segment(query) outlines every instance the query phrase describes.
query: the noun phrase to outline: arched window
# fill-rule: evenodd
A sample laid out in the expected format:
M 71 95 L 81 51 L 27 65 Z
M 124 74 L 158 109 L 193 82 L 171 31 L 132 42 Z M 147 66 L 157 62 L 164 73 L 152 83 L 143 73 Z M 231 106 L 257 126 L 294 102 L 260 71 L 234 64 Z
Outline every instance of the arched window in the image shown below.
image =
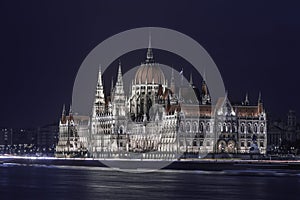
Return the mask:
M 191 131 L 190 123 L 187 123 L 186 126 L 186 131 L 189 132 Z
M 210 132 L 210 123 L 207 123 L 206 128 L 206 132 Z
M 258 129 L 257 128 L 257 123 L 255 123 L 254 126 L 254 133 L 257 133 Z
M 221 132 L 223 132 L 223 127 L 221 123 L 218 123 L 218 130 Z
M 264 133 L 264 125 L 265 124 L 261 123 L 260 128 L 260 133 Z
M 183 132 L 183 123 L 181 121 L 180 125 L 179 129 L 181 129 L 179 130 Z
M 223 123 L 223 132 L 227 132 L 228 131 L 227 128 L 226 123 Z
M 204 124 L 201 122 L 199 125 L 199 132 L 201 132 L 202 133 L 204 129 Z
M 236 125 L 237 124 L 233 123 L 232 128 L 232 132 L 236 132 Z
M 193 132 L 196 132 L 197 130 L 197 125 L 195 121 L 193 124 Z
M 121 126 L 119 130 L 119 134 L 123 134 L 123 127 Z
M 245 124 L 243 123 L 242 122 L 241 127 L 240 129 L 242 133 L 245 133 Z
M 227 130 L 228 132 L 232 132 L 232 128 L 231 123 L 227 123 Z
M 248 133 L 252 133 L 252 130 L 251 123 L 248 123 L 247 130 Z

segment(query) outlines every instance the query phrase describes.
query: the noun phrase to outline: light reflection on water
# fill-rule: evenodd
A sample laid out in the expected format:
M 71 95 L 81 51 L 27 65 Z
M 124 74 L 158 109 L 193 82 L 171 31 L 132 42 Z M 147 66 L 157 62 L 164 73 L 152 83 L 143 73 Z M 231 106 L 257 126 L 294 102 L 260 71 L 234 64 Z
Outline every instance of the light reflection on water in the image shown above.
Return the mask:
M 10 165 L 4 166 L 0 164 L 0 191 L 1 199 L 133 199 L 222 199 L 294 199 L 300 196 L 300 176 L 296 175 L 290 176 L 282 175 L 278 176 L 269 172 L 264 175 L 255 176 L 246 172 L 240 174 L 235 171 L 229 172 L 207 172 L 167 171 L 147 173 L 128 173 L 103 169 L 78 167 L 80 168 L 64 167 L 20 166 Z

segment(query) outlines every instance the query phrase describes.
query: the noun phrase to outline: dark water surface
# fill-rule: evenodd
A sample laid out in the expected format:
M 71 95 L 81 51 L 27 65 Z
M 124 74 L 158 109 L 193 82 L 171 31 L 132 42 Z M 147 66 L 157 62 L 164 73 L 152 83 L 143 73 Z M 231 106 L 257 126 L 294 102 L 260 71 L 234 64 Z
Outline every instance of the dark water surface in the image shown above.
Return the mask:
M 300 175 L 274 174 L 260 175 L 256 176 L 247 174 L 231 175 L 219 173 L 189 172 L 178 171 L 178 172 L 167 171 L 146 173 L 129 173 L 117 171 L 90 168 L 54 167 L 30 166 L 0 165 L 0 200 L 11 199 L 221 199 L 300 199 Z

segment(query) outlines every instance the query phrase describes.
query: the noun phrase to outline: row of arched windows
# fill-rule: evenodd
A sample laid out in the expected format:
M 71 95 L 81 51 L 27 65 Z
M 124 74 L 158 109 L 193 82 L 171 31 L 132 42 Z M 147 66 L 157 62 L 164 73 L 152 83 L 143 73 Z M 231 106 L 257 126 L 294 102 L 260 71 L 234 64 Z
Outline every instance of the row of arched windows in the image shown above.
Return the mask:
M 180 123 L 179 129 L 180 131 L 193 132 L 202 132 L 207 131 L 205 132 L 210 132 L 211 128 L 211 124 L 209 122 L 205 124 L 202 122 L 198 124 L 197 122 L 192 122 L 194 123 L 188 122 L 184 125 L 183 121 L 182 123 Z
M 197 122 L 192 122 L 194 123 L 188 122 L 184 125 L 183 121 L 180 125 L 179 129 L 180 131 L 193 132 L 210 132 L 211 130 L 211 125 L 209 122 L 207 123 L 202 122 L 198 124 Z M 255 123 L 252 126 L 251 122 L 246 125 L 245 123 L 242 123 L 239 127 L 240 132 L 245 133 L 264 133 L 265 128 L 264 123 L 259 124 Z M 233 132 L 233 133 L 238 131 L 236 123 L 219 123 L 218 126 L 220 132 L 225 132 L 229 133 Z
M 265 129 L 264 123 L 262 123 L 259 125 L 256 123 L 253 124 L 253 125 L 250 123 L 247 124 L 243 123 L 240 126 L 240 132 L 245 133 L 264 133 L 264 129 Z
M 218 125 L 219 131 L 228 133 L 231 132 L 236 132 L 237 130 L 237 128 L 236 123 L 219 123 Z

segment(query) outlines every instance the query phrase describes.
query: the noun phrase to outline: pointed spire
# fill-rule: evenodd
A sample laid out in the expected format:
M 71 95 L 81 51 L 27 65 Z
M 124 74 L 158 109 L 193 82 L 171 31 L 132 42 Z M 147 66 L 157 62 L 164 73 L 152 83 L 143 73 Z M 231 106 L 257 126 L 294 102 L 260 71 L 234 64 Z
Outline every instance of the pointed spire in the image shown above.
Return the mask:
M 69 113 L 69 119 L 72 120 L 73 120 L 73 113 L 72 108 L 72 104 L 70 104 Z
M 206 84 L 204 80 L 202 83 L 201 93 L 202 91 L 202 96 L 205 95 L 209 94 L 208 93 L 207 85 Z
M 102 86 L 102 75 L 101 64 L 99 65 L 98 76 L 98 85 Z
M 259 114 L 263 112 L 263 107 L 261 95 L 261 92 L 259 92 L 258 101 L 258 112 Z
M 111 92 L 113 92 L 114 86 L 114 80 L 112 75 L 111 84 Z
M 102 74 L 101 65 L 99 65 L 98 78 L 97 84 L 96 91 L 95 103 L 99 103 L 99 102 L 103 104 L 105 103 L 105 98 L 103 85 L 102 78 Z
M 148 49 L 151 49 L 151 32 L 149 32 L 149 34 L 148 38 L 149 36 L 148 41 Z
M 190 85 L 193 85 L 193 80 L 192 73 L 190 73 Z
M 172 66 L 171 73 L 171 81 L 174 81 L 174 70 Z
M 73 115 L 72 106 L 72 104 L 70 104 L 69 113 L 70 116 Z
M 245 105 L 249 105 L 248 93 L 246 93 L 244 104 Z
M 119 100 L 125 97 L 124 89 L 123 84 L 122 70 L 121 67 L 121 61 L 119 61 L 119 65 L 117 79 L 114 89 L 113 96 L 114 99 L 118 99 Z
M 130 82 L 129 91 L 129 95 L 133 94 L 132 93 L 132 91 L 133 79 L 131 83 Z
M 152 63 L 154 60 L 152 49 L 151 44 L 151 33 L 149 33 L 149 40 L 147 54 L 146 59 L 147 57 L 146 62 L 147 63 Z
M 208 89 L 206 82 L 206 74 L 205 67 L 203 73 L 203 78 L 201 90 L 202 102 L 202 104 L 211 104 L 211 99 Z
M 66 123 L 66 115 L 65 104 L 63 104 L 63 108 L 62 113 L 61 122 L 62 124 Z
M 181 90 L 181 86 L 179 89 L 179 94 L 178 92 L 179 97 L 179 101 L 182 102 L 183 98 L 182 100 Z
M 258 103 L 262 103 L 261 92 L 259 92 L 258 101 Z
M 179 73 L 181 76 L 181 86 L 183 86 L 183 81 L 184 77 L 183 72 L 183 67 Z
M 122 74 L 121 65 L 121 61 L 119 61 L 118 75 L 117 79 L 117 83 L 121 84 L 122 83 L 123 85 Z
M 64 117 L 66 115 L 65 104 L 63 104 L 62 117 Z
M 171 79 L 170 88 L 174 95 L 175 91 L 175 83 L 174 74 L 174 70 L 172 67 L 171 75 Z

